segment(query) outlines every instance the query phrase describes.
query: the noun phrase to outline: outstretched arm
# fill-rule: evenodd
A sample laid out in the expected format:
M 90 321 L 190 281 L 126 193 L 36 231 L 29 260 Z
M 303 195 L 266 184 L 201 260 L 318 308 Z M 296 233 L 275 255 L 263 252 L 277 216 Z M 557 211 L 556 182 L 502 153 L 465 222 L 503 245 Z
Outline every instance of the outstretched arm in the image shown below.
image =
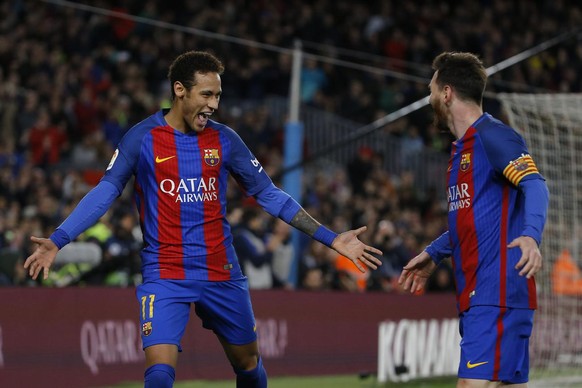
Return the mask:
M 35 251 L 26 260 L 24 264 L 24 268 L 29 270 L 30 276 L 35 280 L 41 271 L 43 271 L 43 278 L 48 279 L 49 270 L 53 263 L 59 250 L 96 222 L 107 210 L 115 199 L 119 194 L 119 190 L 112 184 L 103 180 L 85 196 L 67 218 L 48 239 L 31 236 L 31 241 L 38 245 Z
M 355 230 L 349 230 L 338 235 L 323 226 L 312 217 L 301 207 L 289 223 L 292 226 L 302 231 L 311 237 L 329 246 L 342 255 L 350 259 L 362 273 L 366 271 L 364 265 L 375 270 L 382 262 L 372 254 L 382 255 L 382 252 L 376 248 L 367 245 L 358 239 L 358 236 L 366 230 L 366 225 Z
M 399 284 L 403 286 L 404 290 L 410 290 L 411 294 L 421 290 L 425 287 L 429 277 L 433 273 L 437 266 L 437 265 L 426 251 L 423 251 L 417 256 L 410 260 L 410 262 L 404 267 L 398 280 Z
M 255 195 L 258 203 L 270 214 L 281 219 L 290 225 L 305 233 L 314 239 L 335 250 L 342 255 L 350 259 L 362 273 L 366 271 L 364 265 L 375 270 L 382 262 L 372 255 L 375 254 L 382 255 L 381 251 L 365 244 L 358 239 L 358 236 L 368 228 L 365 226 L 355 230 L 347 231 L 338 235 L 321 224 L 310 215 L 291 197 L 286 193 L 272 184 L 266 187 Z

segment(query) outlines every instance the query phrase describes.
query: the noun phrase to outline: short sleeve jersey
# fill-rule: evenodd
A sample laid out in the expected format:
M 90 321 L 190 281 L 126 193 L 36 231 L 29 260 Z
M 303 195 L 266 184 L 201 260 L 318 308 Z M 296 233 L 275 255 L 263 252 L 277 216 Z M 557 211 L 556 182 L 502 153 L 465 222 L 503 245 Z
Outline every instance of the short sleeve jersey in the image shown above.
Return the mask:
M 135 175 L 134 196 L 139 213 L 144 242 L 142 253 L 142 272 L 144 281 L 156 279 L 186 279 L 220 281 L 243 277 L 233 246 L 230 227 L 226 219 L 226 202 L 228 175 L 232 175 L 248 195 L 254 195 L 271 184 L 271 180 L 257 160 L 236 132 L 227 126 L 210 120 L 202 133 L 183 133 L 170 127 L 164 119 L 165 110 L 161 110 L 131 128 L 121 140 L 107 169 L 103 179 L 113 184 L 121 191 L 131 177 Z

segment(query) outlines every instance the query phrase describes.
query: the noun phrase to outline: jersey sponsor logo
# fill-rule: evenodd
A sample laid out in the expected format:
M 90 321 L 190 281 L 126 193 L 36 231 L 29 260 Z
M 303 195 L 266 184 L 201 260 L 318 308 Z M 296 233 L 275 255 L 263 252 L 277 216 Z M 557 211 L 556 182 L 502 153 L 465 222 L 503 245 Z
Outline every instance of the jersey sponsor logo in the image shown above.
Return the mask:
M 152 330 L 152 322 L 150 321 L 148 322 L 143 323 L 142 328 L 142 332 L 144 336 L 148 336 L 151 334 Z
M 215 167 L 220 162 L 220 158 L 219 154 L 218 149 L 204 149 L 204 160 L 207 165 Z
M 471 162 L 471 153 L 466 153 L 461 155 L 460 168 L 460 170 L 464 172 L 468 170 L 470 166 Z
M 171 159 L 175 158 L 176 156 L 177 155 L 172 155 L 167 157 L 161 158 L 158 156 L 156 156 L 155 162 L 158 163 L 162 163 Z
M 216 179 L 218 178 L 213 177 L 207 178 L 202 177 L 198 178 L 189 178 L 177 180 L 169 179 L 163 179 L 159 184 L 160 191 L 173 197 L 175 197 L 175 202 L 197 202 L 214 201 L 218 199 Z
M 449 206 L 449 212 L 455 211 L 464 208 L 468 208 L 471 204 L 471 198 L 468 192 L 469 187 L 468 183 L 462 183 L 459 185 L 455 185 L 448 187 L 447 191 L 447 195 Z
M 484 365 L 488 363 L 488 361 L 473 363 L 470 362 L 472 361 L 467 361 L 467 365 L 466 363 L 467 368 L 471 369 Z
M 109 164 L 107 168 L 106 167 L 106 171 L 112 168 L 116 160 L 119 153 L 119 151 L 117 148 L 114 152 Z

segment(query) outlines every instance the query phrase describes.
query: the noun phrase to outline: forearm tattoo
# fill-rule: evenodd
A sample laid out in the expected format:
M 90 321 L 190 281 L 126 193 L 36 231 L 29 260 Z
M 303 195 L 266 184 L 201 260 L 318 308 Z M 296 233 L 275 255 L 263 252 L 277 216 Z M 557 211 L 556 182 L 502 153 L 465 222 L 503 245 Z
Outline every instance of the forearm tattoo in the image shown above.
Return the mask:
M 312 237 L 320 225 L 321 224 L 311 217 L 302 207 L 293 218 L 290 223 L 290 225 L 302 231 L 308 235 Z

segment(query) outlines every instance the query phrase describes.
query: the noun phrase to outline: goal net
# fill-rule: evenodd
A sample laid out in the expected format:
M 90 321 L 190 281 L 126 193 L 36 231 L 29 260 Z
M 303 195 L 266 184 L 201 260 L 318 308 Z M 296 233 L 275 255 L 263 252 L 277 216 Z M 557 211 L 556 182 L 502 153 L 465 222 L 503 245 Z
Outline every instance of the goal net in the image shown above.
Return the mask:
M 543 268 L 536 277 L 539 307 L 536 313 L 530 348 L 532 375 L 533 379 L 556 378 L 582 381 L 582 184 L 582 94 L 498 94 L 509 124 L 525 137 L 529 150 L 541 173 L 545 177 L 550 193 L 550 204 L 541 248 L 543 259 Z

